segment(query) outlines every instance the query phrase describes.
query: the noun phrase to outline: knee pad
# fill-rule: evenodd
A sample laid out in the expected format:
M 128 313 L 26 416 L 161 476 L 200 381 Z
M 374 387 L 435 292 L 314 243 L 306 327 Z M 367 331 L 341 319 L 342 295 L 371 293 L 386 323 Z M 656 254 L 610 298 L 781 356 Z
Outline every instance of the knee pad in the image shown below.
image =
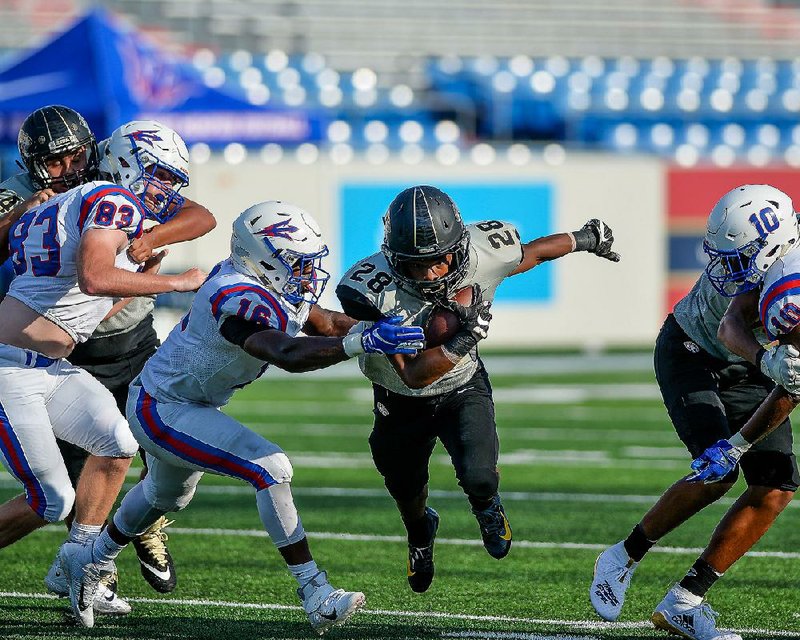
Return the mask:
M 36 510 L 37 514 L 49 523 L 59 522 L 65 519 L 69 514 L 73 507 L 75 500 L 75 491 L 71 485 L 67 484 L 57 487 L 44 487 L 44 491 L 46 498 L 46 503 L 43 509 Z M 30 494 L 28 493 L 26 497 L 29 505 L 33 508 Z
M 253 460 L 253 463 L 266 471 L 269 476 L 273 479 L 275 484 L 286 484 L 290 483 L 293 477 L 293 467 L 287 455 L 281 450 Z M 257 490 L 263 490 L 262 488 L 254 485 Z
M 125 458 L 133 457 L 139 449 L 139 445 L 132 433 L 128 422 L 120 416 L 109 429 L 105 437 L 100 440 L 91 452 L 95 455 L 104 457 Z
M 800 484 L 800 476 L 798 472 L 797 463 L 794 454 L 773 450 L 765 450 L 751 449 L 742 456 L 740 464 L 748 485 L 761 486 L 787 491 L 795 492 Z
M 256 495 L 259 514 L 266 531 L 278 549 L 301 541 L 306 535 L 294 504 L 289 483 L 280 483 L 258 491 Z

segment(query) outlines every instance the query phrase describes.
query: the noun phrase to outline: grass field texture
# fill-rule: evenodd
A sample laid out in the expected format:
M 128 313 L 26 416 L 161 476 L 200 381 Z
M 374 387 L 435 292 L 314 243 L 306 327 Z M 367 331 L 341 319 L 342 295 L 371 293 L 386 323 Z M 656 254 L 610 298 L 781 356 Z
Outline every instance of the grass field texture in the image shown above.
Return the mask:
M 654 381 L 648 353 L 609 356 L 494 357 L 486 359 L 494 388 L 501 447 L 501 492 L 515 536 L 509 557 L 499 562 L 486 555 L 467 502 L 457 486 L 446 453 L 438 446 L 431 464 L 431 503 L 442 516 L 436 548 L 436 579 L 427 594 L 412 594 L 405 580 L 405 535 L 395 508 L 371 462 L 367 441 L 371 425 L 370 386 L 347 364 L 325 376 L 268 375 L 237 394 L 226 411 L 284 448 L 293 462 L 295 497 L 316 558 L 335 586 L 367 593 L 367 607 L 344 627 L 329 632 L 329 638 L 506 638 L 510 639 L 635 638 L 664 637 L 649 625 L 649 615 L 671 585 L 684 575 L 742 485 L 669 536 L 645 558 L 634 577 L 623 614 L 617 623 L 600 622 L 588 601 L 593 562 L 600 550 L 624 537 L 665 488 L 687 471 L 689 459 L 668 421 Z M 294 592 L 295 584 L 260 526 L 252 488 L 231 480 L 207 475 L 188 509 L 176 514 L 169 541 L 180 579 L 174 593 L 160 597 L 141 578 L 132 549 L 120 556 L 121 594 L 129 598 L 135 611 L 127 618 L 99 618 L 93 630 L 78 629 L 66 618 L 67 602 L 47 596 L 42 579 L 66 531 L 62 525 L 47 527 L 0 553 L 0 638 L 30 639 L 282 639 L 314 637 Z M 710 592 L 709 601 L 720 614 L 719 626 L 736 630 L 747 639 L 800 636 L 800 533 L 797 508 L 791 504 L 769 533 Z M 19 493 L 11 477 L 0 475 L 0 501 Z

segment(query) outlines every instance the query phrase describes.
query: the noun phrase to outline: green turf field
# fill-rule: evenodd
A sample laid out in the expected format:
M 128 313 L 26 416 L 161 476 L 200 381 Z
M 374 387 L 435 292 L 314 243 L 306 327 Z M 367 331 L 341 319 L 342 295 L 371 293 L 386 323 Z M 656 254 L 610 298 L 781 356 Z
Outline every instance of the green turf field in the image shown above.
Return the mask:
M 316 558 L 336 586 L 367 593 L 367 607 L 346 626 L 328 633 L 331 638 L 502 638 L 512 639 L 633 638 L 664 636 L 650 628 L 649 615 L 669 587 L 687 571 L 730 501 L 711 507 L 665 539 L 637 569 L 620 622 L 600 623 L 587 599 L 593 564 L 599 550 L 625 536 L 658 495 L 688 469 L 688 458 L 668 423 L 646 354 L 620 354 L 588 360 L 568 355 L 490 361 L 501 443 L 501 490 L 515 536 L 509 557 L 499 562 L 486 555 L 466 499 L 461 495 L 444 451 L 437 447 L 431 467 L 432 504 L 442 516 L 436 550 L 436 579 L 427 594 L 413 594 L 406 584 L 404 531 L 369 457 L 370 391 L 365 380 L 345 375 L 337 378 L 269 376 L 240 392 L 226 410 L 284 448 L 295 464 L 295 496 Z M 80 630 L 66 620 L 67 603 L 46 596 L 42 580 L 65 531 L 61 526 L 49 527 L 0 552 L 0 639 L 78 638 L 222 640 L 313 637 L 294 592 L 295 585 L 260 526 L 252 488 L 210 475 L 201 484 L 192 505 L 176 516 L 169 542 L 179 573 L 178 589 L 168 596 L 158 596 L 140 577 L 132 549 L 120 556 L 121 593 L 130 599 L 135 611 L 125 619 L 98 618 L 94 630 Z M 710 591 L 710 604 L 721 613 L 719 626 L 738 630 L 745 638 L 800 637 L 800 531 L 796 525 L 798 511 L 791 506 L 751 554 L 740 562 Z M 4 474 L 0 479 L 0 500 L 16 494 L 15 484 Z

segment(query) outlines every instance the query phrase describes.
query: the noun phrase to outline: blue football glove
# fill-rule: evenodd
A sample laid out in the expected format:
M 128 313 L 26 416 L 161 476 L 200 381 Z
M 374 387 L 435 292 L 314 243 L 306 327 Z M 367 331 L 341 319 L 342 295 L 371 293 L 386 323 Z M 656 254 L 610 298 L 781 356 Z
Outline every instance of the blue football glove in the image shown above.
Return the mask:
M 710 446 L 695 460 L 691 464 L 694 473 L 687 477 L 687 481 L 710 483 L 718 482 L 735 469 L 745 450 L 733 445 L 728 440 L 723 439 Z
M 423 329 L 418 326 L 403 326 L 399 323 L 404 319 L 400 316 L 394 316 L 377 321 L 362 333 L 361 342 L 365 353 L 402 354 L 414 354 L 424 346 L 424 336 Z

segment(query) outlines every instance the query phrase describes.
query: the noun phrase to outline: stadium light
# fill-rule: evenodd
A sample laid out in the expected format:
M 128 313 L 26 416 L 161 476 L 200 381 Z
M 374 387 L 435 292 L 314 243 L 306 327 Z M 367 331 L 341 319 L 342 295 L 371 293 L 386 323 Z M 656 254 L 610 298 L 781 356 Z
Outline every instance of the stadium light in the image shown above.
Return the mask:
M 515 166 L 523 166 L 527 164 L 531 161 L 532 155 L 530 148 L 526 145 L 519 143 L 514 143 L 507 148 L 507 155 L 508 161 Z
M 438 122 L 437 122 L 434 128 L 434 135 L 437 141 L 444 144 L 451 144 L 457 142 L 460 137 L 460 128 L 453 120 L 443 120 Z
M 366 159 L 370 164 L 377 165 L 383 164 L 389 160 L 390 152 L 387 146 L 383 144 L 372 144 L 367 147 L 365 154 Z
M 348 141 L 351 136 L 351 128 L 350 124 L 342 120 L 337 120 L 330 123 L 327 129 L 327 139 L 333 143 L 342 143 Z
M 691 144 L 680 144 L 675 151 L 675 159 L 678 164 L 684 167 L 690 167 L 694 166 L 698 163 L 700 155 L 699 150 Z
M 334 164 L 341 165 L 347 164 L 353 160 L 354 154 L 353 148 L 349 144 L 343 143 L 339 143 L 332 146 L 329 154 L 331 159 Z
M 273 143 L 268 143 L 262 147 L 260 154 L 261 161 L 267 164 L 276 164 L 281 161 L 283 154 L 283 149 L 279 144 Z
M 436 149 L 435 156 L 438 162 L 444 165 L 455 165 L 460 159 L 461 153 L 458 147 L 453 144 L 442 144 Z
M 310 165 L 317 161 L 319 154 L 319 150 L 317 146 L 311 143 L 304 143 L 299 145 L 295 151 L 295 156 L 298 162 L 305 165 Z
M 211 157 L 211 148 L 205 143 L 196 143 L 190 147 L 190 159 L 193 164 L 203 164 L 209 161 Z
M 370 120 L 364 127 L 364 136 L 367 142 L 372 144 L 384 142 L 388 136 L 388 127 L 383 121 L 375 120 Z
M 480 166 L 487 166 L 493 163 L 496 158 L 496 153 L 494 148 L 490 145 L 486 143 L 478 143 L 470 151 L 470 157 L 472 162 Z
M 237 165 L 242 163 L 247 157 L 247 151 L 243 144 L 237 143 L 231 143 L 226 146 L 223 151 L 223 157 L 226 162 L 231 165 Z
M 562 145 L 555 143 L 550 143 L 543 148 L 543 160 L 548 164 L 555 166 L 562 165 L 566 160 L 566 151 Z
M 408 144 L 403 146 L 400 152 L 401 160 L 407 164 L 413 165 L 414 164 L 419 164 L 424 159 L 425 153 L 421 146 L 417 144 Z
M 287 54 L 283 51 L 278 49 L 274 49 L 267 53 L 264 59 L 264 65 L 267 70 L 273 73 L 277 73 L 286 68 L 289 61 Z

